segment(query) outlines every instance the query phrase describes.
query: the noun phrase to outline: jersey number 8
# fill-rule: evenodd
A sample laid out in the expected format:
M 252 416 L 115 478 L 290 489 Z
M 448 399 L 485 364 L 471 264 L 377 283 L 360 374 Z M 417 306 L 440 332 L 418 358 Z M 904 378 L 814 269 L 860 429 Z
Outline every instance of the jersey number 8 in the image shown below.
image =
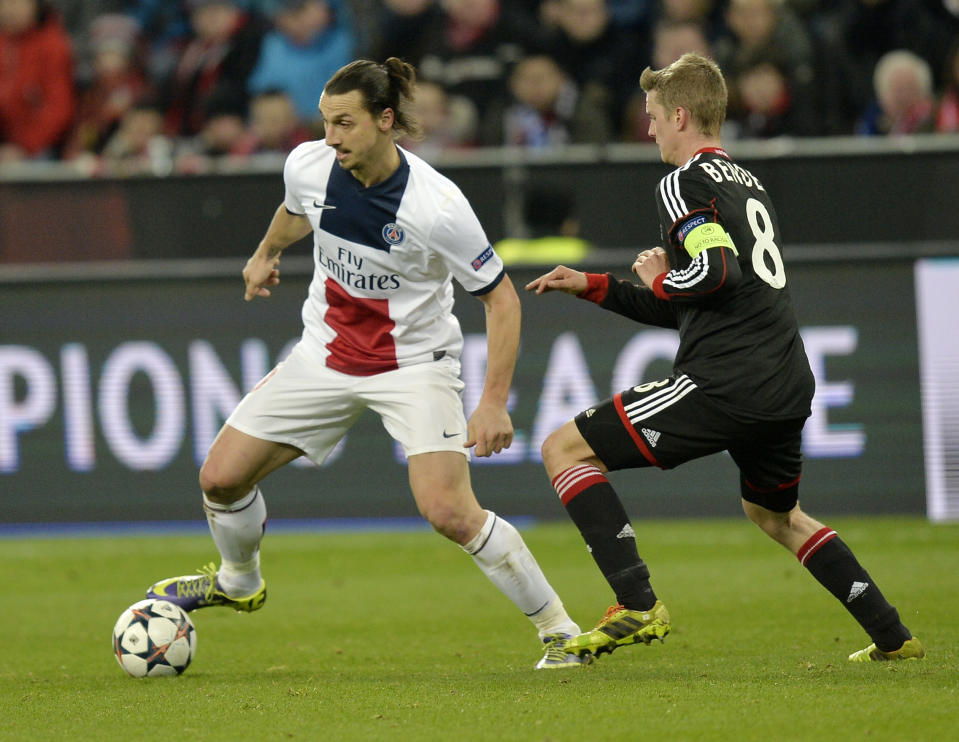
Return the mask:
M 748 198 L 746 205 L 747 219 L 755 239 L 751 255 L 753 269 L 756 275 L 775 289 L 782 289 L 786 284 L 785 270 L 779 247 L 774 240 L 775 236 L 770 216 L 763 203 L 754 198 Z M 767 254 L 772 264 L 771 269 L 767 262 Z

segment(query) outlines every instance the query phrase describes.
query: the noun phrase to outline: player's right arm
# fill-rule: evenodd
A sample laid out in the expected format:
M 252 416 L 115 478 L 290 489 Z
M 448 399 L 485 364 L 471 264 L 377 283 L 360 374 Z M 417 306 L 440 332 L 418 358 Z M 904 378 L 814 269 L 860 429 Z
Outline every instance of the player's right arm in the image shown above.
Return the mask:
M 560 265 L 525 285 L 525 290 L 534 292 L 538 295 L 550 291 L 561 291 L 575 295 L 579 295 L 588 289 L 588 283 L 587 274 Z
M 562 291 L 597 304 L 603 308 L 645 324 L 675 329 L 677 325 L 675 316 L 668 303 L 657 299 L 651 291 L 628 281 L 615 279 L 611 274 L 597 274 L 578 271 L 562 266 L 557 267 L 527 284 L 524 289 L 540 294 L 550 291 Z
M 287 247 L 303 238 L 312 231 L 312 226 L 306 215 L 290 213 L 285 204 L 281 204 L 277 209 L 265 234 L 253 255 L 248 261 L 242 273 L 245 284 L 245 300 L 250 301 L 257 297 L 269 297 L 271 292 L 268 288 L 278 284 L 280 279 L 278 266 L 281 252 Z

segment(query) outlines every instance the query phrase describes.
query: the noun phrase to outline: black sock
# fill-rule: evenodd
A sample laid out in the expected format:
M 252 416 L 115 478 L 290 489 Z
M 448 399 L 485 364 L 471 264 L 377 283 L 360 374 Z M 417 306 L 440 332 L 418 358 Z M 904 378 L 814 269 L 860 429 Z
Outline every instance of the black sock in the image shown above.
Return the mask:
M 869 635 L 881 651 L 893 651 L 900 648 L 904 642 L 911 638 L 911 633 L 901 622 L 897 611 L 884 597 L 876 584 L 842 540 L 831 529 L 825 528 L 815 534 L 798 552 L 798 559 L 822 585 L 838 599 Z
M 580 465 L 564 471 L 552 481 L 570 517 L 580 531 L 597 565 L 616 595 L 618 603 L 631 610 L 647 610 L 655 604 L 656 597 L 649 580 L 649 570 L 637 552 L 635 535 L 624 508 L 614 490 L 600 470 L 590 465 Z

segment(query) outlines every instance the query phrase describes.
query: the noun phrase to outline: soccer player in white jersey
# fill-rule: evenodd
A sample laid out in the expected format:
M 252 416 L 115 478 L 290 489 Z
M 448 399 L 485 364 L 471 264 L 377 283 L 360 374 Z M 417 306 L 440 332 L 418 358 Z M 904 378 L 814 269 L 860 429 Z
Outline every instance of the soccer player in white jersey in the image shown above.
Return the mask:
M 395 144 L 398 135 L 418 135 L 419 126 L 410 113 L 415 80 L 414 68 L 392 57 L 383 64 L 361 59 L 340 69 L 326 84 L 318 105 L 325 122 L 325 140 L 301 144 L 288 157 L 284 171 L 286 195 L 243 273 L 246 300 L 268 296 L 280 280 L 278 267 L 281 251 L 313 231 L 315 272 L 303 310 L 304 332 L 289 356 L 245 396 L 217 436 L 200 471 L 204 508 L 221 561 L 202 568 L 199 574 L 170 578 L 152 585 L 146 595 L 170 600 L 188 611 L 216 604 L 250 612 L 263 606 L 267 590 L 260 569 L 260 548 L 267 512 L 258 483 L 271 472 L 304 454 L 319 465 L 366 408 L 374 410 L 407 454 L 411 490 L 420 512 L 438 532 L 460 545 L 488 577 L 535 625 L 546 650 L 536 669 L 579 666 L 584 660 L 559 649 L 564 639 L 579 632 L 515 527 L 480 506 L 471 487 L 468 465 L 470 448 L 483 458 L 509 448 L 514 433 L 506 405 L 519 343 L 521 305 L 511 282 L 461 190 L 423 161 Z M 483 303 L 487 314 L 488 364 L 481 400 L 467 423 L 462 406 L 459 361 L 463 337 L 453 310 L 452 278 Z

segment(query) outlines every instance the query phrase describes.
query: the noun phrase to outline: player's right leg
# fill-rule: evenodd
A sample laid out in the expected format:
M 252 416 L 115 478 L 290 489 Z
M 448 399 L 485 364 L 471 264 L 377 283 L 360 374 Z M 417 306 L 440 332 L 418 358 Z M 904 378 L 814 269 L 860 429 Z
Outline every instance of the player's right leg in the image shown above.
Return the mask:
M 662 640 L 670 631 L 670 615 L 651 587 L 649 570 L 637 550 L 635 533 L 620 499 L 606 477 L 606 471 L 646 467 L 671 468 L 689 460 L 725 449 L 728 434 L 726 418 L 700 393 L 689 377 L 681 376 L 635 386 L 583 412 L 551 434 L 543 444 L 543 460 L 557 494 L 588 545 L 592 557 L 615 594 L 617 602 L 592 630 L 573 638 L 565 645 L 568 652 L 601 654 L 625 645 Z
M 218 605 L 231 607 L 238 611 L 252 611 L 261 608 L 266 598 L 266 586 L 259 569 L 259 551 L 266 520 L 266 507 L 257 483 L 269 473 L 302 454 L 292 446 L 259 439 L 225 425 L 214 442 L 200 473 L 200 482 L 203 493 L 203 504 L 212 536 L 221 558 L 219 569 L 214 563 L 201 567 L 196 574 L 184 575 L 161 580 L 148 589 L 147 597 L 169 600 L 187 611 Z
M 669 613 L 657 598 L 649 582 L 649 570 L 638 553 L 634 533 L 627 514 L 606 476 L 606 467 L 583 437 L 575 422 L 569 422 L 549 436 L 543 446 L 543 458 L 547 471 L 569 515 L 580 531 L 595 561 L 616 595 L 618 604 L 611 607 L 593 629 L 570 638 L 563 644 L 563 651 L 583 657 L 611 652 L 617 647 L 641 642 L 647 644 L 654 638 L 662 641 L 670 630 Z
M 300 342 L 283 361 L 245 396 L 227 420 L 210 449 L 200 473 L 204 508 L 215 544 L 221 556 L 221 566 L 209 565 L 195 574 L 163 580 L 152 587 L 148 595 L 169 599 L 188 610 L 213 605 L 227 605 L 243 611 L 257 610 L 265 599 L 265 585 L 259 570 L 259 552 L 267 511 L 257 484 L 271 472 L 304 454 L 319 465 L 364 410 L 351 390 L 357 379 L 327 368 Z

